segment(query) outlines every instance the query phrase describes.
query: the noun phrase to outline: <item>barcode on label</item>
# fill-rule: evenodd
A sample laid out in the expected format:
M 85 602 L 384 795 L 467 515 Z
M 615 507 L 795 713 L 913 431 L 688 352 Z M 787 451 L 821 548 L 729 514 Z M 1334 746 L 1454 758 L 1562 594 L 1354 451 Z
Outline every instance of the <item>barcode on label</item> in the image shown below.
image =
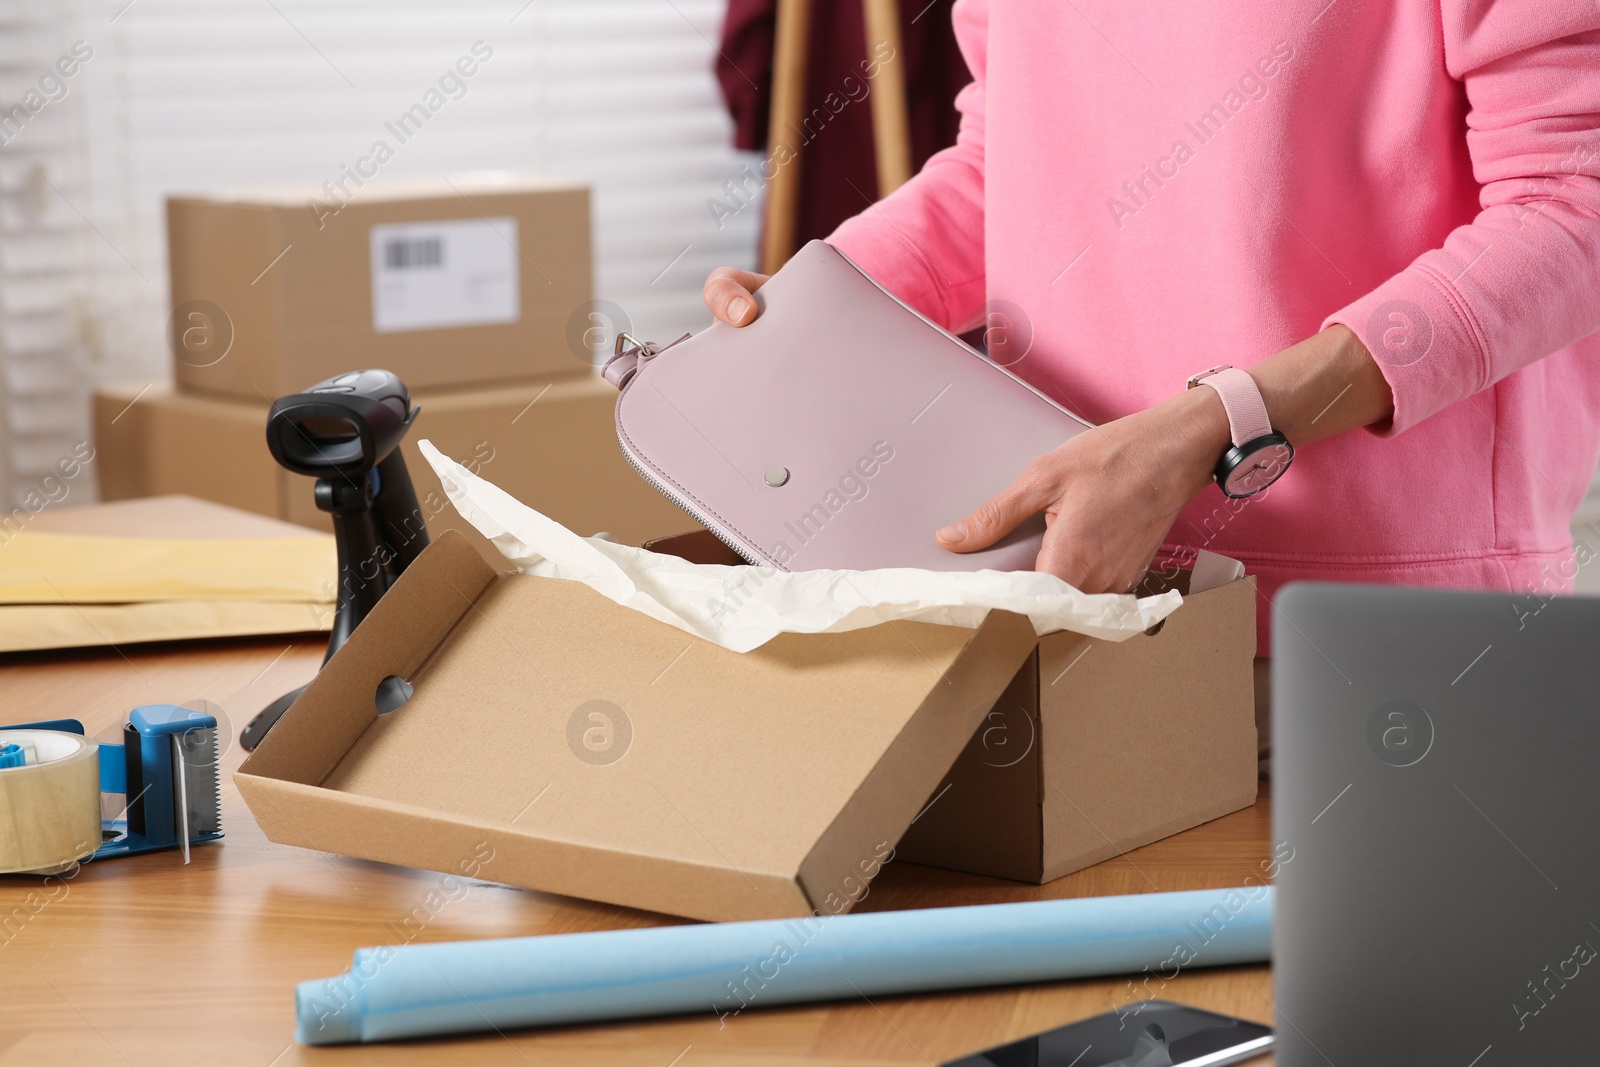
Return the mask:
M 419 237 L 421 238 L 392 239 L 385 243 L 384 259 L 386 269 L 397 270 L 439 267 L 443 264 L 442 243 L 439 237 Z
M 369 234 L 369 264 L 371 273 L 373 328 L 379 333 L 517 323 L 520 315 L 520 285 L 517 218 L 511 217 L 438 219 L 373 225 Z

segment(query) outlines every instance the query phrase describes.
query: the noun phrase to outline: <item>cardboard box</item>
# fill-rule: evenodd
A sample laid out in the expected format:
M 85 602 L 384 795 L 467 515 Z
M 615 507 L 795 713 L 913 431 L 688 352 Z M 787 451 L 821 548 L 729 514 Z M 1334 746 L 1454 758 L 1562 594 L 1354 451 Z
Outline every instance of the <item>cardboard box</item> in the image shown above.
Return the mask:
M 1256 728 L 1254 723 L 1255 579 L 1251 576 L 1189 596 L 1184 573 L 1175 584 L 1186 594 L 1183 605 L 1152 631 L 1115 643 L 1065 631 L 1045 636 L 928 801 L 929 806 L 899 844 L 898 859 L 1034 883 L 1050 881 L 1255 803 L 1258 783 Z
M 782 635 L 752 653 L 733 653 L 607 600 L 580 583 L 494 572 L 459 538 L 447 533 L 413 564 L 236 773 L 239 790 L 269 839 L 351 856 L 454 873 L 476 859 L 481 878 L 698 919 L 732 920 L 839 913 L 858 901 L 976 725 L 1035 647 L 1032 626 L 1020 616 L 995 611 L 978 630 L 899 622 L 843 634 Z M 415 687 L 409 702 L 380 717 L 373 694 L 393 674 Z
M 1192 594 L 1189 572 L 1173 569 L 1146 577 L 1141 596 L 1175 587 L 1185 598 L 1183 606 L 1150 631 L 1116 643 L 1064 631 L 1044 636 L 982 722 L 895 849 L 899 860 L 1040 884 L 1253 804 L 1257 795 L 1257 741 L 1254 720 L 1255 580 L 1250 576 Z M 648 541 L 647 547 L 701 563 L 737 564 L 738 556 L 706 531 Z
M 171 197 L 166 201 L 172 314 L 169 331 L 177 384 L 185 388 L 258 400 L 291 393 L 352 367 L 382 366 L 415 388 L 444 387 L 587 372 L 591 363 L 568 344 L 568 323 L 593 298 L 588 193 L 582 185 L 529 178 L 490 180 L 462 177 L 439 181 L 364 185 L 345 200 L 313 188 Z
M 483 556 L 505 567 L 504 558 L 457 514 L 415 444 L 426 437 L 447 454 L 569 527 L 584 534 L 607 530 L 625 542 L 638 543 L 655 532 L 693 527 L 693 521 L 644 482 L 622 456 L 614 432 L 615 389 L 590 374 L 581 377 L 484 389 L 415 392 L 412 401 L 422 408 L 402 447 L 429 531 L 458 530 L 478 546 Z M 329 531 L 330 518 L 314 506 L 313 479 L 287 472 L 274 462 L 264 442 L 268 403 L 201 396 L 158 387 L 108 387 L 94 394 L 94 418 L 101 499 L 116 500 L 167 494 L 184 494 Z
M 487 855 L 484 878 L 709 921 L 842 912 L 856 903 L 889 857 L 1028 881 L 1043 881 L 1254 802 L 1256 784 L 1252 675 L 1255 582 L 1247 578 L 1195 594 L 1153 632 L 1113 644 L 1066 633 L 1037 638 L 1024 618 L 994 611 L 978 631 L 902 622 L 839 635 L 786 635 L 740 656 L 612 603 L 579 583 L 495 573 L 446 534 L 414 564 L 238 773 L 238 787 L 270 839 L 341 854 L 450 872 Z M 705 532 L 652 545 L 706 563 L 719 559 Z M 379 716 L 373 694 L 390 675 L 415 687 L 409 703 Z

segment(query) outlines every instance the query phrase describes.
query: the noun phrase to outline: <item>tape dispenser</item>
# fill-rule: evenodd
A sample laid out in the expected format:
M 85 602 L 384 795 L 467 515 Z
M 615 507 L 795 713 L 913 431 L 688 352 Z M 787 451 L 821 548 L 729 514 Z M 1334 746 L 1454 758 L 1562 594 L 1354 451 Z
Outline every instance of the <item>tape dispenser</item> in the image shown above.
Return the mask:
M 83 724 L 73 718 L 0 727 L 0 873 L 56 873 L 76 863 L 176 848 L 188 864 L 191 846 L 221 839 L 218 721 L 207 713 L 172 705 L 148 705 L 133 709 L 124 727 L 122 744 L 101 744 L 85 737 Z M 118 818 L 102 819 L 102 794 L 120 794 L 124 799 Z

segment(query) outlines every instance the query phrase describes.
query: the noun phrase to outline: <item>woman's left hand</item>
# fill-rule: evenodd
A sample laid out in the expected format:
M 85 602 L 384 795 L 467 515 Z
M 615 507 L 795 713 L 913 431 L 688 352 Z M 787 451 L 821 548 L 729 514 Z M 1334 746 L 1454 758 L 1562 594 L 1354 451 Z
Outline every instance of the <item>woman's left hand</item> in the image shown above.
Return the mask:
M 960 553 L 990 547 L 1031 516 L 1043 511 L 1048 524 L 1035 569 L 1057 575 L 1086 593 L 1129 592 L 1139 584 L 1180 511 L 1211 479 L 1211 472 L 1230 442 L 1227 415 L 1214 389 L 1191 389 L 1154 407 L 1082 432 L 1052 451 L 1036 458 L 1009 487 L 961 520 L 936 532 L 941 546 Z

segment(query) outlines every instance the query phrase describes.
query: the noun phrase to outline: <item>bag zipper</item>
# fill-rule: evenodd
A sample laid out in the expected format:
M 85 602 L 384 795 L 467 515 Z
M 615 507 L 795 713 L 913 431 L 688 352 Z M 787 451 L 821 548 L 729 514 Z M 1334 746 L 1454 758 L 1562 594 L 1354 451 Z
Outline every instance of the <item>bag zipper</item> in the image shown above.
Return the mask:
M 678 491 L 666 484 L 628 442 L 619 421 L 617 425 L 617 437 L 622 453 L 638 474 L 655 490 L 698 522 L 750 565 L 776 567 L 775 563 L 762 557 L 760 552 L 726 529 Z M 642 341 L 623 331 L 617 335 L 613 359 L 607 361 L 602 372 L 606 380 L 618 388 L 619 394 L 625 395 L 634 384 L 645 363 L 691 336 L 687 333 L 664 346 Z
M 637 456 L 624 437 L 620 425 L 617 430 L 619 444 L 625 457 L 638 474 L 655 490 L 698 522 L 750 565 L 772 567 L 783 570 L 773 562 L 760 558 L 756 552 L 733 535 L 727 532 L 679 493 L 667 485 Z

